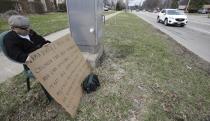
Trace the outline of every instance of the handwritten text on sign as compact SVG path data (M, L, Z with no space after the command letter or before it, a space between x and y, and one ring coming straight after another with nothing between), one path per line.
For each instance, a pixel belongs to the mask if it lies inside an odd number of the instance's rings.
M76 45L72 39L71 39L69 34L53 42L47 46L40 49L30 54L31 60L31 61L27 63L28 66L31 70L35 76L50 94L55 100L59 103L73 116L75 116L77 108L79 104L82 93L81 83L90 72L90 69L88 65L80 52L79 48Z

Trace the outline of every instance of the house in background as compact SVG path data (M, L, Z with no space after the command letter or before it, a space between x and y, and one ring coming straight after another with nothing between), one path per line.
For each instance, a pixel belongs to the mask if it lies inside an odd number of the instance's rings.
M210 4L208 5L204 5L203 8L206 9L210 9Z
M205 5L203 6L203 10L205 10L205 13L210 13L210 3L209 5Z
M177 7L181 10L186 10L187 8L187 7L189 0L180 0L179 3L179 7ZM204 4L202 8L205 9L210 9L210 0L205 0L206 4L205 5ZM194 10L193 8L193 11L197 12L197 9ZM192 0L191 1L192 3Z
M179 5L178 8L180 10L186 10L187 5Z
M181 10L186 10L188 2L188 0L180 0L179 3L178 9Z

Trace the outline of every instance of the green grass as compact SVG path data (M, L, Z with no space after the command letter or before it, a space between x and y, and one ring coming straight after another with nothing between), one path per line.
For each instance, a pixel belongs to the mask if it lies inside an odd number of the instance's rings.
M9 28L6 21L4 21L0 16L0 33L9 29Z
M67 13L48 13L46 14L41 15L37 14L32 14L28 16L30 20L31 24L31 28L33 29L41 35L46 35L51 33L68 27L68 20ZM9 26L7 24L7 22L6 22L1 19L0 20L0 32L4 32L3 31L9 30Z
M209 93L210 89L210 79L209 72L202 70L207 66L209 70L210 66L201 60L169 38L153 28L151 26L135 16L128 14L120 14L117 19L117 22L113 19L106 23L111 23L106 27L105 42L105 47L109 47L106 53L112 53L110 58L121 68L125 71L124 81L129 80L128 84L132 90L128 95L137 95L143 98L141 102L145 104L142 109L136 109L137 117L142 120L151 121L174 121L178 120L197 121L208 117L210 106L210 97ZM137 89L139 85L141 89ZM203 63L204 67L203 68L201 63ZM129 83L133 83L130 86Z
M105 55L104 60L101 66L94 70L99 76L101 84L100 89L93 93L84 95L79 106L77 115L75 119L71 119L69 115L55 102L48 104L44 95L37 82L33 82L33 89L28 93L26 93L26 87L23 83L24 76L22 74L0 85L0 120L20 120L24 121L29 120L33 121L38 120L49 120L53 121L68 120L74 121L78 120L83 121L116 121L127 120L150 121L202 121L210 115L210 85L209 64L201 60L196 56L189 52L169 37L156 30L150 25L145 22L134 15L127 13L120 13L116 18L110 19L106 22L104 36L103 38L105 50Z

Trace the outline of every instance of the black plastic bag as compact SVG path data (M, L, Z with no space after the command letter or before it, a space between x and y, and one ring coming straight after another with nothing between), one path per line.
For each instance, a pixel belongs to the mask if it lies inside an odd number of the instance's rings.
M97 88L100 87L100 83L98 79L98 76L96 74L90 73L92 74L89 74L83 82L82 85L83 90L87 92L88 93L92 93L90 92L96 91Z

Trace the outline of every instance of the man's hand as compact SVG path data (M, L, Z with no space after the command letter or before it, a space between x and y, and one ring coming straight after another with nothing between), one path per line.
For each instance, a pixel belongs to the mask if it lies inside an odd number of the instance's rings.
M28 56L25 63L27 63L31 61L31 57L29 56Z
M51 43L47 43L42 46L45 47L49 45Z

